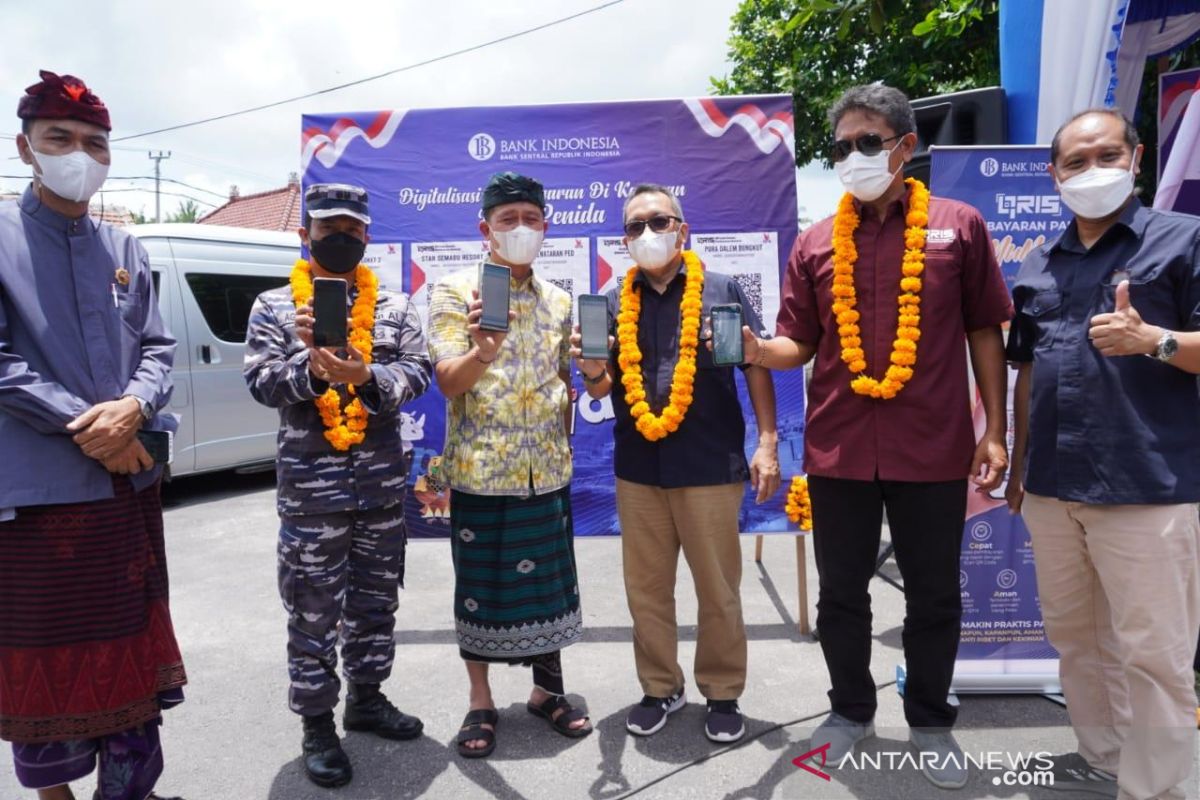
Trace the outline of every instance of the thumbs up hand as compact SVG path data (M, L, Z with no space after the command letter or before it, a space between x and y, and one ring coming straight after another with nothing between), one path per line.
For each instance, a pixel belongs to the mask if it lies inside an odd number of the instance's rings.
M1130 300L1129 281L1123 280L1117 285L1115 293L1115 310L1111 313L1099 314L1091 318L1088 336L1094 346L1106 357L1155 353L1163 332L1161 328L1144 322Z

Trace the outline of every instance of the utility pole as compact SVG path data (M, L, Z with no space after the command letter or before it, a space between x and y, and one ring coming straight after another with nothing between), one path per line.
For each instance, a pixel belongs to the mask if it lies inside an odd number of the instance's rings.
M170 158L172 152L168 151L164 154L162 150L157 153L149 152L148 157L155 161L155 223L161 222L160 205L160 165L162 160Z

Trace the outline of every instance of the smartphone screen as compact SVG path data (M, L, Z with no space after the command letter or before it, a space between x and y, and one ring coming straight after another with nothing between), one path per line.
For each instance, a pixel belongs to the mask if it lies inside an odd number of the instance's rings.
M578 298L582 358L587 359L607 360L609 356L608 338L609 334L608 305L607 300L603 295L591 294L581 294Z
M480 322L480 329L494 331L507 331L509 327L509 307L510 271L508 267L484 262L480 279L480 298L482 302L482 316Z
M736 365L744 362L742 331L743 323L741 304L725 304L713 306L711 312L713 339L713 363L720 365Z
M138 430L136 436L156 464L168 464L173 459L173 442L171 433L167 431Z
M313 332L314 344L319 347L341 347L347 344L347 296L348 284L342 279L314 278L313 283L314 287L313 302L314 324Z

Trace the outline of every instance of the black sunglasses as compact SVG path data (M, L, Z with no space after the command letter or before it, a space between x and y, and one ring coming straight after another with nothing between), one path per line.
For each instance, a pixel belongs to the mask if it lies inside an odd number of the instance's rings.
M867 133L853 140L843 139L835 141L831 149L830 156L832 161L839 162L845 159L852 152L856 150L866 156L875 156L882 150L884 143L901 138L906 134L899 134L886 138L874 133Z
M673 221L682 223L683 219L672 215L656 215L647 220L631 220L624 225L624 231L629 238L640 238L648 225L652 232L657 233L665 232L670 228Z

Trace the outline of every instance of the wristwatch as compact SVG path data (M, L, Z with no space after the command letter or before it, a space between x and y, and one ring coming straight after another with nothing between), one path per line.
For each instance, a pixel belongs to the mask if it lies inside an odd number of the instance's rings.
M134 395L130 394L123 396L134 399L139 404L139 411L144 421L149 422L154 415L154 411L152 405L148 402Z
M581 370L580 373L585 383L589 385L596 385L603 381L607 374L607 370L603 369L599 374L594 377L589 376Z
M1173 332L1166 330L1162 335L1158 342L1157 348L1154 356L1161 362L1168 363L1177 354L1179 346L1178 342L1175 338Z

